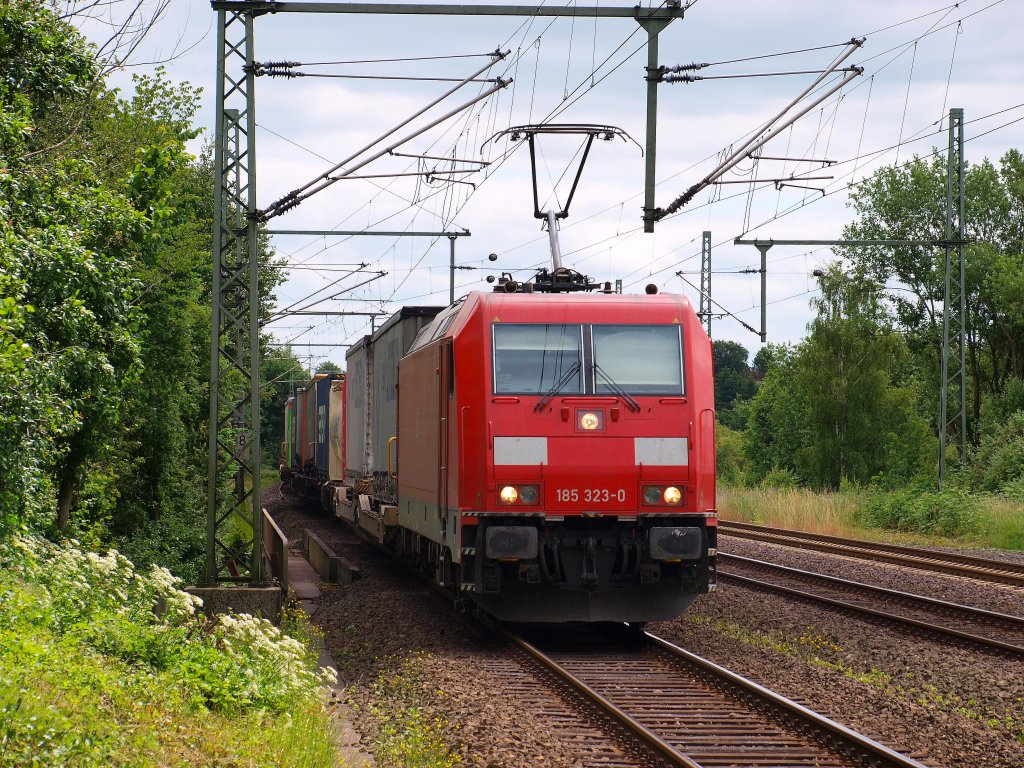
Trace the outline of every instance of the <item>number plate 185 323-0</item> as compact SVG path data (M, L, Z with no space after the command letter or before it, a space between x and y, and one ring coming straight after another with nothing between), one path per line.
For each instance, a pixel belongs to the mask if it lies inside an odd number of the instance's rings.
M592 488L557 488L555 492L556 501L560 503L611 504L611 503L624 504L627 500L627 493L626 489Z

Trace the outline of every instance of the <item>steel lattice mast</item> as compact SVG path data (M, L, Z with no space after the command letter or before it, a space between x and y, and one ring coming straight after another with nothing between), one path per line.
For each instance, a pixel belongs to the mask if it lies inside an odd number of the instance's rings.
M217 178L214 212L211 371L209 429L207 539L204 583L243 582L256 585L264 582L260 548L262 521L260 501L259 301L255 174L255 107L253 59L253 13L219 10L215 171Z
M706 331L709 337L711 336L711 316L712 312L711 303L711 232L706 230L702 234L702 264L701 268L700 309L698 314L704 322Z
M947 171L945 239L945 270L939 431L938 484L940 490L945 477L947 448L952 445L956 447L961 466L965 464L967 443L966 383L965 376L966 320L966 299L964 245L964 198L963 109L952 108L949 115Z

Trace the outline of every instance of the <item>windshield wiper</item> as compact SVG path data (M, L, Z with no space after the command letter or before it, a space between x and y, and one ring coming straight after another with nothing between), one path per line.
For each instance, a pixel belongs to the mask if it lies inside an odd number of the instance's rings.
M555 396L572 380L573 376L577 375L582 367L578 360L572 365L534 407L535 412L539 412L544 409Z
M593 364L594 371L601 376L613 393L620 397L627 405L631 411L638 412L642 410L640 404L634 399L604 371L595 361Z

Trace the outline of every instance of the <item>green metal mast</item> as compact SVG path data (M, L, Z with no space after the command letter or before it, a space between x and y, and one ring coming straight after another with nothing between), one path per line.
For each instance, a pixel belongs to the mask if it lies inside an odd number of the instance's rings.
M260 546L262 529L259 468L260 456L258 241L257 237L255 179L255 101L253 87L253 15L247 12L219 10L218 15L218 64L215 160L217 183L214 206L211 366L207 503L207 544L203 583L210 585L234 581L257 585L264 583Z
M711 336L711 317L712 313L711 302L711 232L706 230L702 234L702 256L699 316L703 319L708 336Z
M960 465L965 464L967 441L966 382L965 378L966 314L964 242L964 201L963 108L952 108L949 115L947 170L945 241L945 277L943 315L943 332L939 429L938 486L941 491L946 471L946 452L951 445L957 448Z

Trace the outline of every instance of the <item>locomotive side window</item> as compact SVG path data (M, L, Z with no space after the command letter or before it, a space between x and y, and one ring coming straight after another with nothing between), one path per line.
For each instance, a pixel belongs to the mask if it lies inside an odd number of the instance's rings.
M541 394L550 390L565 378L559 392L567 394L579 394L583 392L581 368L582 327L578 325L546 324L511 324L497 323L492 325L494 353L494 394Z
M592 331L595 372L594 380L595 393L603 394L615 393L615 384L629 394L684 395L681 331L679 325L593 325Z

